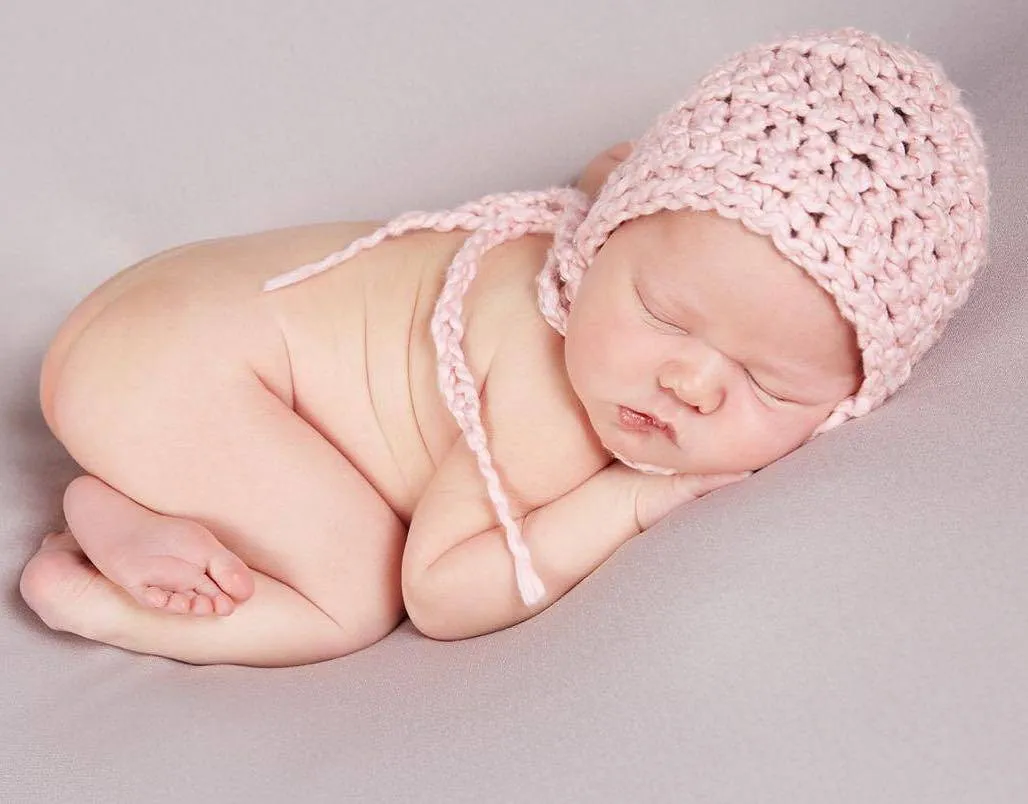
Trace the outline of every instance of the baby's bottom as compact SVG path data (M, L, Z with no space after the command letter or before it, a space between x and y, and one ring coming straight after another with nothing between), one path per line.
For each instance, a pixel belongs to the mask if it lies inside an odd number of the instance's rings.
M368 482L339 451L267 388L247 364L216 351L164 354L152 361L104 360L103 337L86 337L103 327L91 326L69 352L53 397L51 418L66 449L91 475L75 479L64 495L70 533L49 536L22 573L21 593L48 626L129 649L199 664L293 665L331 659L370 645L394 629L403 616L400 570L406 528Z

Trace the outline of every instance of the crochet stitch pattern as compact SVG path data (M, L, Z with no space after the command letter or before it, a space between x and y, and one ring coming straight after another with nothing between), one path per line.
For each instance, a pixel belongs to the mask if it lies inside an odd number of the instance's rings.
M289 285L330 268L385 239L418 229L472 231L451 263L430 324L438 356L438 385L477 461L514 558L518 589L526 606L539 602L544 592L488 451L478 396L461 347L463 297L487 249L529 233L553 234L553 242L537 281L540 314L563 336L581 278L609 235L624 222L662 210L713 211L771 239L778 251L808 273L836 302L843 317L855 327L865 377L857 393L841 401L810 438L875 409L906 382L914 365L938 339L954 313L965 303L987 251L988 187L984 145L973 118L940 67L922 54L853 28L789 37L740 52L703 77L691 95L666 113L635 143L631 154L610 174L595 200L571 187L490 195L450 211L406 213L341 251L268 281L266 291Z

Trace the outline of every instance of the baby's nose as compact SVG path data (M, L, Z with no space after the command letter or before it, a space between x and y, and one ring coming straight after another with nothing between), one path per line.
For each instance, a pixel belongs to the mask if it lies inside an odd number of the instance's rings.
M667 363L662 367L658 377L658 382L661 388L671 391L682 402L695 408L701 413L708 414L717 410L723 402L725 394L725 366L723 358L712 350L707 350L705 354L686 361L678 360Z

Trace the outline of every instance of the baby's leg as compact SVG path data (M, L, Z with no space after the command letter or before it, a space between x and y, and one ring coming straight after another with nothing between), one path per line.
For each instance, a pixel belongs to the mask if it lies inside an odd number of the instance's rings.
M164 656L192 664L228 663L271 667L304 664L336 658L364 646L359 635L341 626L299 592L263 573L253 572L254 596L228 617L179 617L162 610L138 605L123 589L102 575L87 558L70 532L49 534L22 574L22 594L43 621L54 630L71 632L87 638L137 652Z
M105 503L96 486L79 490L93 498L77 512L79 528L99 542L102 518L115 530L126 531L126 519L142 530L174 517L200 524L255 572L253 597L226 617L182 617L142 606L86 563L69 536L49 539L25 569L21 591L49 625L137 651L162 655L193 663L296 664L332 658L369 645L393 629L403 616L400 565L406 529L389 506L343 455L263 384L248 366L214 350L184 350L137 361L121 359L112 373L109 360L69 357L56 397L54 415L62 441L75 459L113 491ZM208 568L215 581L221 573Z
M234 609L234 600L245 601L253 594L253 581L246 566L201 525L191 520L160 515L144 507L94 476L84 474L70 484L64 495L65 516L75 540L93 565L108 579L120 586L142 605L178 613L229 615Z

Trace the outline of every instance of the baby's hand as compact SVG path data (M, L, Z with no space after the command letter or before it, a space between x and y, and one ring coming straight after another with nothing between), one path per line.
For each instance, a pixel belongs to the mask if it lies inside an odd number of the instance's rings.
M705 495L710 492L750 476L752 472L729 473L700 475L694 474L660 475L644 474L623 466L620 468L635 475L635 507L636 519L641 532L652 526L677 507Z
M575 186L592 198L596 196L606 180L611 171L631 154L633 146L631 142L621 142L596 157L589 163L575 182Z

